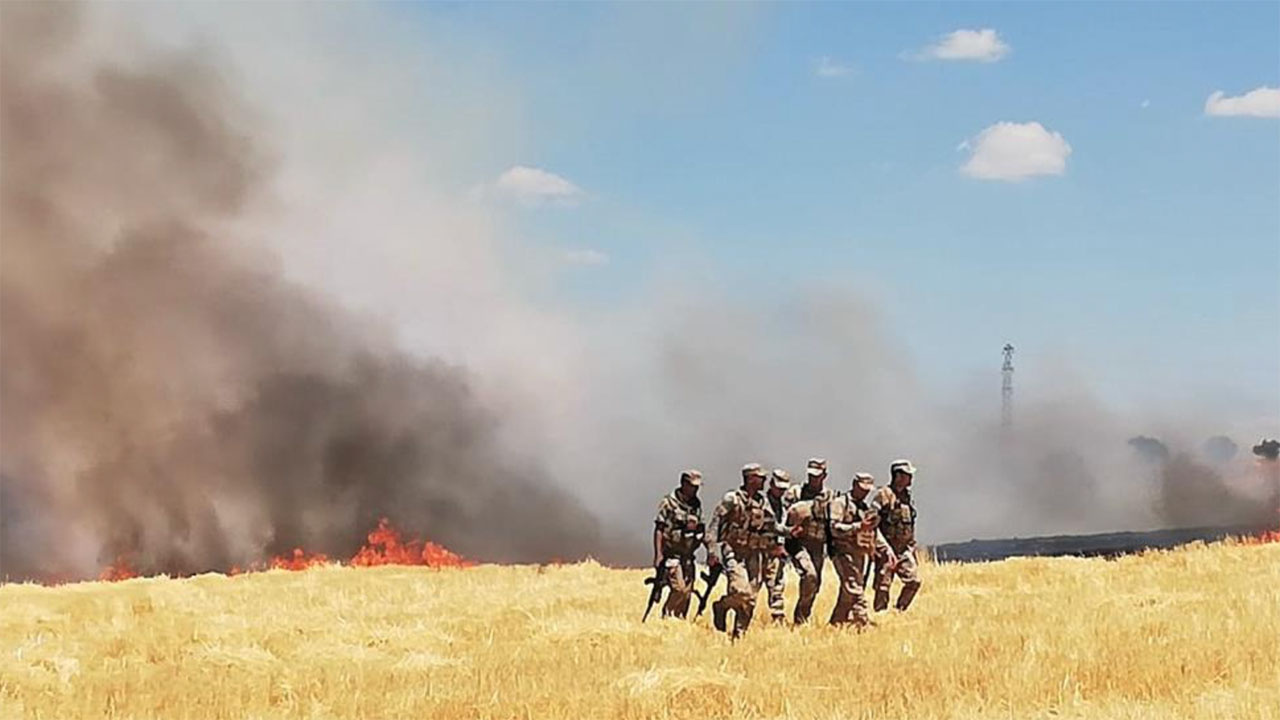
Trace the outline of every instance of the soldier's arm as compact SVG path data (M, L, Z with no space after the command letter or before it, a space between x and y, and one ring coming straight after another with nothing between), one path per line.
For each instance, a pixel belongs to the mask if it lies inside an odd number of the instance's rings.
M850 533L854 531L858 528L858 523L848 522L842 520L847 516L848 500L838 498L831 501L828 506L828 512L831 519L830 524L830 528L833 533L842 535Z
M784 516L779 518L774 518L774 534L779 540L779 542L783 541L789 534L789 526L787 525L785 513Z
M722 559L719 540L720 526L727 511L726 507L730 498L726 498L717 505L707 526L704 535L704 542L708 563L712 565L719 563Z
M863 523L864 527L878 526L885 513L896 503L896 497L890 487L886 486L878 489L871 494L867 500L868 511Z
M875 549L878 554L893 555L892 551L886 539L881 531L877 530L874 537Z
M861 523L854 523L834 522L831 523L831 530L838 535L845 535L856 531L860 527Z
M875 534L875 555L888 568L893 568L897 563L897 556L887 542L881 531L877 530Z
M669 521L667 517L667 504L665 498L659 502L654 523L653 545L654 555L653 565L657 566L663 557L663 546L664 542L663 531L668 527Z
M896 501L896 497L891 488L885 486L880 488L872 494L868 500L868 505L871 510L879 516L883 509L891 507Z
M860 524L862 529L869 529L879 526L881 518L881 504L873 497L867 505L867 511L864 513Z

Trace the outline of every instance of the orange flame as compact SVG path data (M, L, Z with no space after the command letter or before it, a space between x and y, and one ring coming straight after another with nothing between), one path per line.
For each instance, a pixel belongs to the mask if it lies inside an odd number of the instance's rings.
M1280 543L1280 509L1277 509L1277 529L1265 531L1256 536L1243 539L1246 544L1259 544Z
M1242 543L1250 545L1257 545L1273 543L1280 543L1280 526L1274 530L1264 531L1257 535L1241 538Z
M384 565L403 565L437 567L467 567L475 565L455 553L433 542L412 540L407 543L403 542L399 533L386 518L381 518L376 529L370 532L367 537L367 544L362 547L350 561L350 565L364 567Z
M324 565L330 562L328 556L322 553L308 554L300 548L295 548L290 555L273 557L268 565L268 569L281 569L295 571L305 570L309 568Z
M247 572L275 569L298 571L329 564L347 565L357 567L368 567L386 565L402 565L438 568L447 567L472 567L474 563L436 543L414 539L406 542L387 518L381 518L376 528L367 535L367 542L346 563L331 558L323 553L309 553L301 548L295 548L291 553L274 557L264 563L253 563L247 569L235 565L227 571L227 575L232 576ZM99 580L114 581L138 577L139 574L126 557L117 557L115 562L102 571Z
M1273 530L1271 531L1267 531L1254 538L1250 539L1250 544L1280 543L1280 530Z
M139 577L138 573L132 566L128 559L122 556L118 556L114 562L102 571L99 577L100 581L119 581Z

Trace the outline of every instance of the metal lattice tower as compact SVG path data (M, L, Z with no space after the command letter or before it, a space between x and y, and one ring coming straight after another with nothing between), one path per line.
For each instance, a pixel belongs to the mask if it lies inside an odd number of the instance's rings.
M1014 347L1007 343L1003 348L1002 383L1002 429L1006 434L1011 430L1013 419L1013 374L1014 370L1013 361Z

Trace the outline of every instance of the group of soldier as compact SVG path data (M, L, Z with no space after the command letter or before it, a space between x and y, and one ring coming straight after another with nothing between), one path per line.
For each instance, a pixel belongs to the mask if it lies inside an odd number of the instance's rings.
M669 589L662 615L686 618L693 597L698 597L700 614L721 574L727 578L727 591L712 604L714 627L738 637L750 627L760 590L765 587L772 621L785 624L783 594L786 568L792 566L799 578L799 594L791 620L798 625L808 621L821 584L825 561L829 557L839 579L838 597L829 623L865 627L870 618L864 593L867 577L874 572L874 610L887 610L894 576L903 582L895 607L906 611L919 589L915 536L916 508L910 491L916 469L908 459L896 460L889 466L890 482L877 490L872 474L856 472L848 490L840 493L827 486L827 460L814 457L807 462L805 481L793 484L786 469L765 470L756 462L743 466L741 486L725 494L713 510L710 522L704 523L699 492L703 481L700 470L683 470L679 487L659 501L654 532L654 574L650 609L664 586ZM695 554L699 547L705 548L707 567L705 592L697 594ZM728 626L728 613L733 612L733 627Z

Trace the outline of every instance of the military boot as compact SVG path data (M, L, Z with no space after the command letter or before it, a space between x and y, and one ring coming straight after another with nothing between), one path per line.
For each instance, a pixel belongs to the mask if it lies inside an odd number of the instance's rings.
M881 612L887 610L889 603L889 594L888 590L881 590L877 589L874 596L874 602L873 607L876 612Z
M909 583L904 585L899 595L895 606L898 611L905 611L910 606L920 586L918 583Z
M727 608L718 601L712 604L713 616L713 624L716 630L723 632L727 631Z

